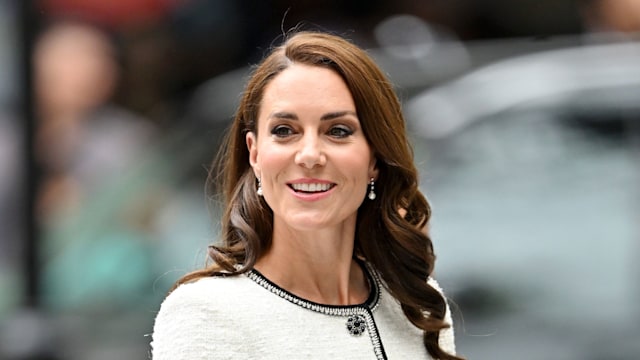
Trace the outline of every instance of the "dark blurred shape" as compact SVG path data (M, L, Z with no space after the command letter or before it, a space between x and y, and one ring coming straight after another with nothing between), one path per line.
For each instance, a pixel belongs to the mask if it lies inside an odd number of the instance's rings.
M42 312L33 310L23 310L14 313L10 319L2 324L0 328L0 355L2 359L9 360L63 360L58 354L57 332L49 318L45 317Z
M39 273L40 268L38 258L39 230L34 218L35 196L38 174L34 163L33 136L35 129L31 52L36 24L31 1L26 0L15 3L5 1L0 4L3 17L8 12L17 14L21 25L12 29L3 21L3 32L17 33L15 37L19 39L13 48L5 49L9 54L18 54L20 66L15 73L19 74L15 80L15 87L21 90L19 96L1 99L0 110L0 154L0 170L2 174L0 181L0 225L2 274L11 276L20 261L22 285L1 282L0 302L20 300L22 307L7 314L0 311L0 358L10 360L56 360L55 330L40 310Z
M28 86L22 86L29 69L28 60L28 42L24 33L29 27L26 20L22 22L22 10L29 8L23 2L21 9L5 1L0 3L0 320L14 307L28 302L23 295L29 290L29 285L25 284L29 274L23 274L26 264L25 248L30 247L24 233L28 227L28 210L25 205L27 190L26 177L25 130L29 125L25 123L28 118L27 113L30 109L29 102L22 98L28 96L29 90Z
M24 214L21 210L22 195L18 190L22 172L20 160L23 142L20 138L22 129L17 125L14 117L1 113L0 118L0 289L4 289L0 299L0 314L8 304L19 302L22 294L17 294L9 291L9 284L18 282L16 274L21 260L20 239L23 232L21 227Z
M31 56L33 49L33 44L37 23L32 1L27 0L20 3L18 12L20 19L20 45L18 49L20 60L20 80L22 84L20 98L20 109L17 118L22 120L22 158L23 164L20 175L22 177L21 198L23 202L21 223L22 227L20 235L24 236L21 251L23 278L25 285L23 297L23 306L34 308L40 305L39 280L40 265L38 260L39 230L34 216L35 210L35 194L39 179L39 175L35 163L35 155L33 135L36 127L34 110L33 69Z
M504 289L494 288L495 284L485 284L477 280L475 281L469 281L465 284L457 284L462 290L455 293L455 303L460 309L464 309L463 313L465 317L481 317L504 316L512 312L517 311L517 303L521 300L509 289Z
M71 15L89 20L96 23L117 27L135 26L146 23L157 21L163 17L177 5L188 0L115 0L107 1L85 0L40 0L38 2L41 9L46 12L49 17L63 16L67 16Z
M526 37L544 38L561 34L574 34L580 32L580 21L575 0L522 0L518 1L502 0L451 0L447 1L435 0L416 1L412 0L400 0L394 3L397 11L416 15L429 22L450 28L457 36L465 41L483 39Z

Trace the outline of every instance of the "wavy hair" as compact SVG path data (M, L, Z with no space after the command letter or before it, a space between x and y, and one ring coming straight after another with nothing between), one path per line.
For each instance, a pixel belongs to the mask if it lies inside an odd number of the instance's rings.
M295 63L328 68L340 75L351 92L362 129L377 161L378 173L376 188L380 190L375 201L364 201L358 211L355 239L354 256L365 259L377 270L389 292L400 302L403 311L409 321L424 332L424 344L431 357L447 360L462 359L445 352L438 345L439 331L449 326L443 321L446 309L446 299L425 281L434 269L435 257L431 240L422 230L428 222L431 212L428 202L418 188L418 174L414 162L413 152L408 140L400 102L391 83L365 51L343 38L325 33L309 32L297 32L289 36L281 46L274 48L254 70L247 84L230 129L209 174L208 182L213 183L222 195L223 210L221 244L208 247L212 264L206 268L186 275L178 281L174 287L204 277L237 275L249 271L272 244L273 213L264 200L256 194L256 180L249 162L249 154L245 138L247 132L257 132L257 119L264 90L273 78Z

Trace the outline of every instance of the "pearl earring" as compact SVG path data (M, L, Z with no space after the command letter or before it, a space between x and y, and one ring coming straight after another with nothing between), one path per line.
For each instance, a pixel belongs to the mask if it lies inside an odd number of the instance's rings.
M374 178L371 178L370 181L369 186L370 184L370 190L368 196L369 199L372 200L376 199L376 194L374 190L374 184L375 186Z
M256 192L258 196L263 196L263 192L262 188L261 179L259 178L257 178L258 184L257 190Z

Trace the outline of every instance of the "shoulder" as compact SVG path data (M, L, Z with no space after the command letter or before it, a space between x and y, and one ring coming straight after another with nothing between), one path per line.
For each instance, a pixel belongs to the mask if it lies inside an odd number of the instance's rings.
M220 339L225 337L233 326L229 326L242 311L237 311L244 303L248 303L252 297L245 295L252 289L249 285L250 280L244 274L239 276L202 278L194 282L181 285L168 295L161 305L154 324L151 346L154 360L167 359L181 359L196 358L204 353L210 353L211 339L215 338Z
M427 283L436 290L443 295L444 295L444 292L442 288L436 279L431 276L429 276L427 280Z
M192 320L197 317L204 316L208 318L212 316L224 317L232 311L237 311L245 303L250 304L256 288L252 281L243 275L224 277L212 277L202 278L194 282L182 284L167 296L161 305L156 322L176 317Z
M162 307L170 307L176 304L182 305L191 304L198 304L204 302L208 304L212 301L221 300L231 293L242 292L246 285L248 279L243 275L223 277L208 277L199 279L193 282L182 284L169 294L162 303Z
M451 354L456 354L455 345L455 338L451 310L449 305L449 301L440 285L434 278L430 276L427 281L427 283L442 295L445 301L445 314L444 321L449 327L444 329L440 331L439 342L441 348Z

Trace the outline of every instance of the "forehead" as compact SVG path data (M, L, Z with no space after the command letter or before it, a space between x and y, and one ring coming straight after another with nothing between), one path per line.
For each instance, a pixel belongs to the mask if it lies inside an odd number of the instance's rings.
M326 67L293 64L273 78L265 88L261 103L261 113L268 108L277 107L296 107L302 109L337 107L341 110L348 110L355 111L355 107L351 92L342 78L336 71Z

